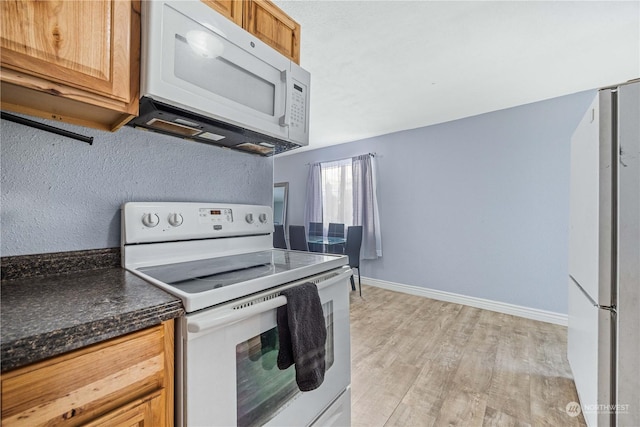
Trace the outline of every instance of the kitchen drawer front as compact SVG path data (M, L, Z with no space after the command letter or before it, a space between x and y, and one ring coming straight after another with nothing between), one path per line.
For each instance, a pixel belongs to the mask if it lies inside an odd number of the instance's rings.
M15 370L2 375L2 425L79 425L162 388L165 383L165 331L163 324L153 327Z

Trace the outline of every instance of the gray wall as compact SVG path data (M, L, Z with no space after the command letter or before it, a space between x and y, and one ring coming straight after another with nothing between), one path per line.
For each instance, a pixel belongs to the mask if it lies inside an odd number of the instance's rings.
M129 201L208 201L272 205L273 158L265 158L125 127L113 133L46 121L59 127L95 137L92 145L3 120L0 127L1 147L1 255L5 256L116 247L120 245L120 204Z
M323 149L277 157L274 163L275 182L289 182L288 224L302 224L308 162L332 160L376 151L378 166L378 192L382 237L383 258L362 262L362 275L376 279L423 287L561 313L567 313L569 151L571 135L596 92L589 91L432 126L382 136Z

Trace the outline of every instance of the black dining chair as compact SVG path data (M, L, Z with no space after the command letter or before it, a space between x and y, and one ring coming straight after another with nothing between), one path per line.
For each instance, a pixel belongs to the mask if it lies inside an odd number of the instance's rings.
M276 248L284 249L288 249L287 247L284 230L284 226L280 224L279 225L275 225L275 229L273 235L273 247Z
M309 225L309 236L323 236L323 223L319 222L310 222Z
M340 223L329 223L328 232L328 237L338 237L343 238L345 237L344 228L344 224ZM345 249L345 244L336 244L334 245L329 245L328 252L333 253L343 254Z
M289 242L291 250L307 251L309 250L306 237L305 226L289 225Z
M361 290L361 282L359 262L360 262L360 251L362 242L363 226L351 226L347 228L347 233L345 249L345 255L348 255L350 268L358 268L358 274L359 290L360 296L362 295ZM352 290L355 290L355 283L353 275L351 277L351 282Z
M309 222L309 239L316 237L323 238L323 223L319 222ZM315 252L323 252L323 245L316 243L308 243L309 250Z

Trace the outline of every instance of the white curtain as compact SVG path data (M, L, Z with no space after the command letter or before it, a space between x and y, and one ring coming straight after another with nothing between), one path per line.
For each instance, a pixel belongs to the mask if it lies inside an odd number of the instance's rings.
M325 233L330 222L345 224L345 227L351 225L353 216L352 189L352 163L350 159L322 163L322 182L323 196L322 203L323 222Z
M363 229L363 235L361 255L363 259L375 259L382 256L381 238L376 189L375 158L369 154L352 157L352 167L353 221L353 225L362 225Z
M322 179L322 169L320 163L314 163L310 165L307 183L307 191L305 203L304 219L305 221L305 230L308 234L310 222L323 222L323 202Z

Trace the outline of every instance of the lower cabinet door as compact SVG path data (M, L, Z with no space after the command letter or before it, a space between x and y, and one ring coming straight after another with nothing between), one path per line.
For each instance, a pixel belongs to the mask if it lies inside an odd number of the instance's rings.
M85 425L95 427L156 427L165 426L164 417L160 416L164 413L162 392L157 392L142 399L137 400L115 410Z
M168 390L172 390L173 371L167 367L172 366L173 342L167 343L174 336L172 323L165 329L165 325L158 325L23 367L0 375L2 425L22 426L51 425L78 426L125 408L130 408L132 402L147 402L158 393L166 398ZM163 419L173 419L172 412L163 413L167 405L161 404ZM165 425L162 421L153 425Z

